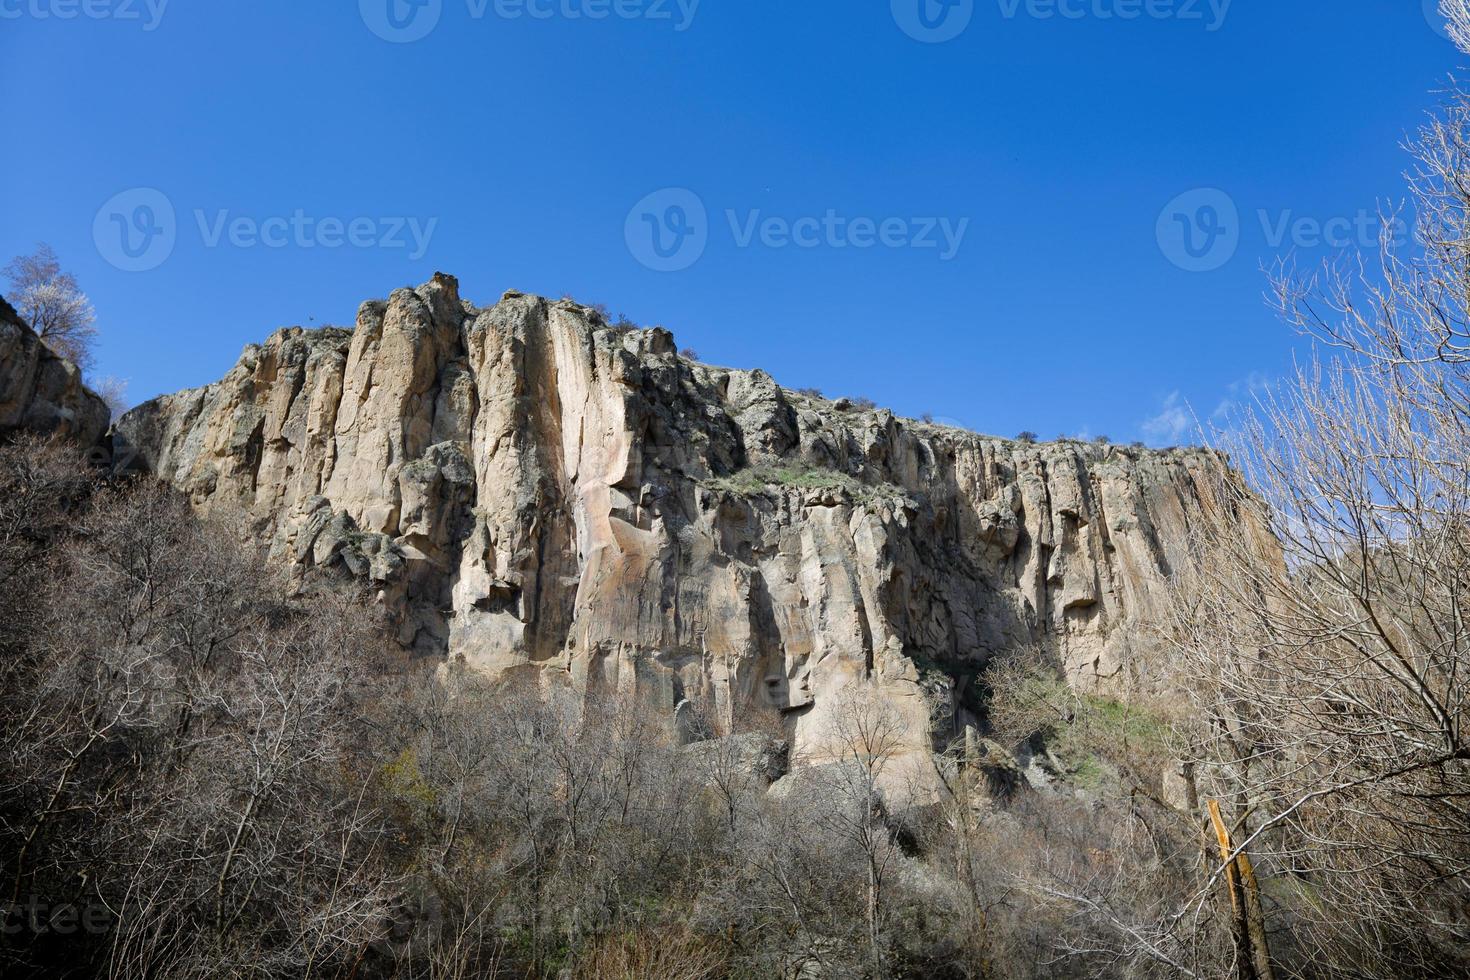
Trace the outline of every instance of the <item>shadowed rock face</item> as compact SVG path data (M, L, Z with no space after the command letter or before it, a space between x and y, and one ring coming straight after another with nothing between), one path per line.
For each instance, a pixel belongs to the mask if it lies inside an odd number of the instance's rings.
M431 283L362 305L354 331L283 329L245 353L223 381L149 402L120 419L114 437L152 471L186 491L200 511L242 515L278 558L304 567L339 565L374 583L399 624L401 641L423 655L448 656L495 675L522 673L547 683L636 694L671 719L686 699L712 704L721 728L763 709L782 716L797 766L830 757L836 692L864 679L903 715L916 753L964 719L974 674L994 653L1034 644L1053 652L1080 687L1127 682L1134 623L1155 612L1172 568L1187 560L1186 529L1208 507L1217 458L1203 451L1158 452L1076 444L1023 444L897 418L887 411L855 411L783 390L762 372L716 368L683 360L666 330L617 331L584 306L512 293L487 310L460 301L456 280L439 274Z
M51 350L4 299L0 297L0 435L17 430L62 435L88 448L96 445L108 428L110 411L101 398L84 386L80 369Z

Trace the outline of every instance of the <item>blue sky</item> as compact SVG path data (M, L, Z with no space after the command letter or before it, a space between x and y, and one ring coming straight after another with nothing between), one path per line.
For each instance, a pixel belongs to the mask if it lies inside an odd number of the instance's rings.
M876 0L413 0L249 0L0 0L0 74L9 144L0 191L0 256L50 242L93 298L103 336L97 373L128 378L133 401L219 378L248 344L287 324L350 324L358 303L442 270L459 276L465 296L487 305L509 287L605 304L643 324L665 324L710 362L767 369L784 384L870 398L910 416L926 412L990 433L1090 434L1167 443L1186 404L1203 414L1287 369L1298 340L1265 309L1262 263L1291 248L1313 263L1360 239L1360 218L1402 195L1403 141L1460 60L1415 0L956 0Z

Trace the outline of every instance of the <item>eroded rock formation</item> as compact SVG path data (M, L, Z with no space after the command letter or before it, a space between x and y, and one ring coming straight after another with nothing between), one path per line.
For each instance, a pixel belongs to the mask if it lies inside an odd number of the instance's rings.
M49 348L4 299L0 297L0 434L18 430L61 435L88 447L95 445L109 427L110 411L104 401L83 384L81 370Z
M362 305L354 330L288 328L249 348L222 382L158 399L127 414L115 428L117 445L188 494L201 511L241 515L279 559L305 566L339 566L374 583L408 647L498 675L522 673L546 683L633 693L670 718L694 703L709 704L721 728L740 728L742 717L761 710L783 718L795 766L829 757L837 692L864 681L905 717L914 751L964 719L976 671L997 652L1033 644L1053 652L1079 686L1118 683L1131 671L1135 624L1156 610L1172 567L1186 559L1186 529L1210 500L1209 453L1006 441L795 394L762 372L715 368L681 358L666 330L617 330L588 308L512 292L486 310L461 301L455 279L438 274L431 283Z

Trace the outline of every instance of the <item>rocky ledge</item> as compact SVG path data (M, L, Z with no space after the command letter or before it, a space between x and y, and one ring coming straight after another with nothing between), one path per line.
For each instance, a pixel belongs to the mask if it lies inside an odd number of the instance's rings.
M80 369L50 349L4 299L0 297L0 435L16 431L30 431L42 434L57 434L89 448L97 444L108 428L110 411L103 399L84 386Z

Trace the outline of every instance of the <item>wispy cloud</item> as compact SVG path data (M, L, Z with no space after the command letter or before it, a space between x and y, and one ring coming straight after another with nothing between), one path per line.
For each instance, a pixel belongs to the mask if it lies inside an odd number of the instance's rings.
M1143 421L1140 427L1146 438L1156 443L1177 443L1194 426L1194 418L1180 391L1176 390L1171 392L1165 397L1159 413Z
M1176 445L1194 435L1201 425L1193 409L1180 390L1171 391L1163 398L1158 413L1141 422L1140 430L1147 440L1155 444ZM1246 376L1227 385L1207 419L1212 429L1229 428L1240 411L1250 408L1260 396L1271 391L1274 381L1263 372L1253 371Z
M1245 377L1228 385L1224 396L1211 414L1211 420L1217 422L1225 421L1243 407L1249 407L1259 394L1268 391L1271 385L1270 379L1262 372L1254 371Z

